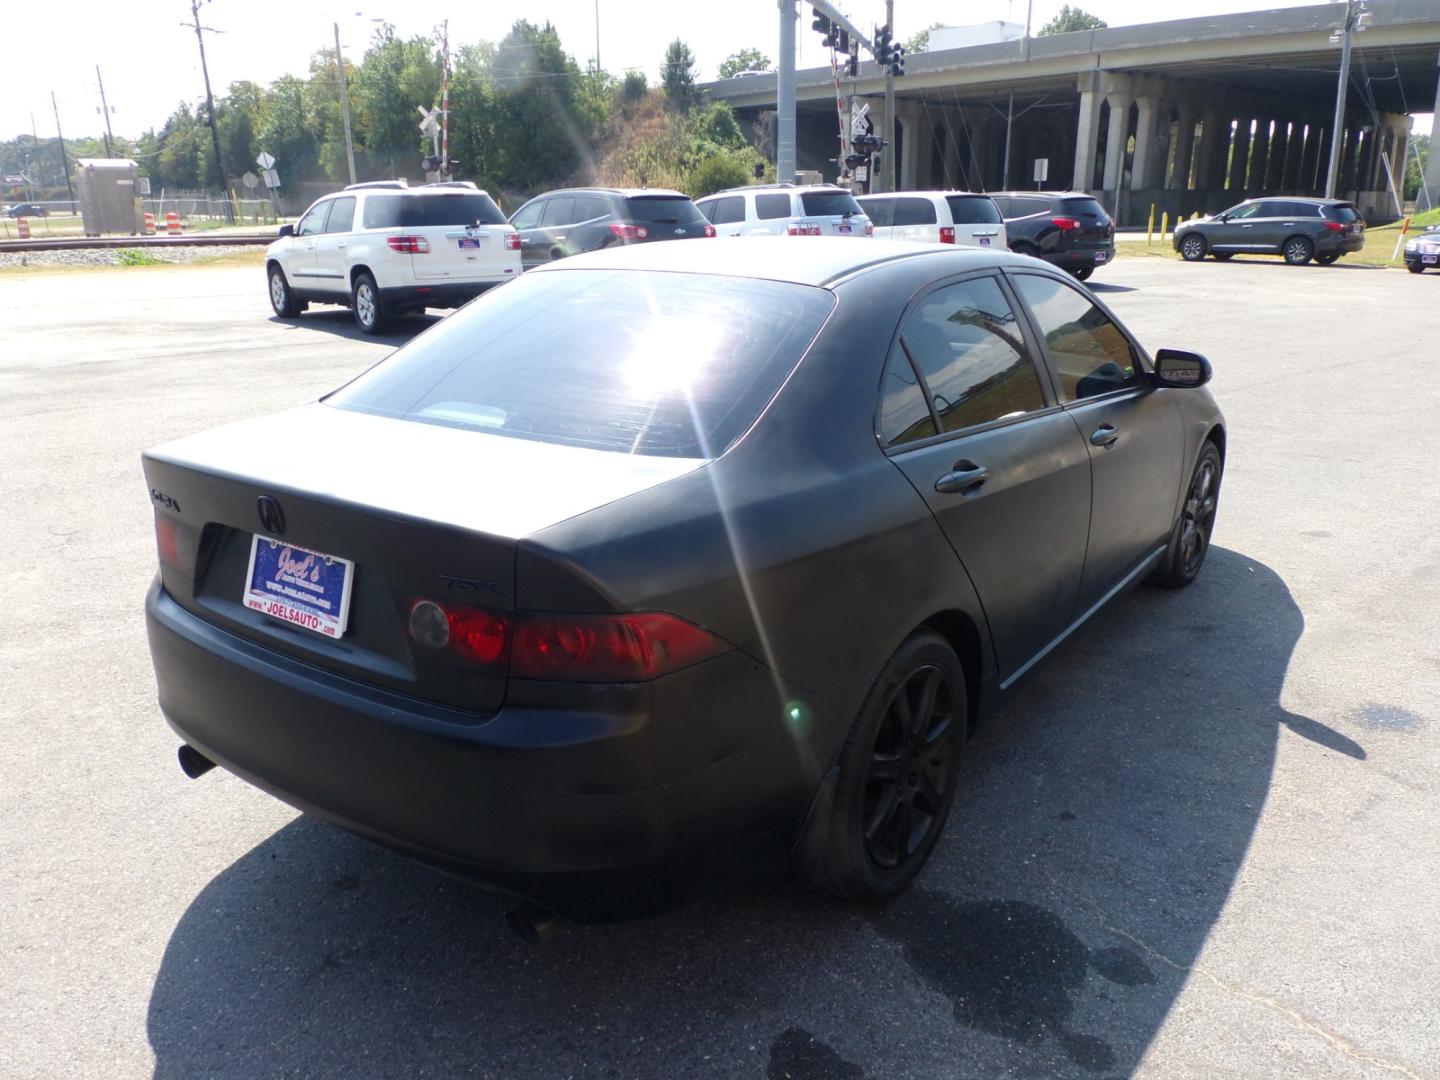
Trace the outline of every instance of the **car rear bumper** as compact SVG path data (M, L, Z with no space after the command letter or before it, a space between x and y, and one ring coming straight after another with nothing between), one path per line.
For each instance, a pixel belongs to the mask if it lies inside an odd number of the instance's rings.
M1074 247L1061 251L1043 252L1041 257L1052 265L1069 270L1085 267L1108 265L1115 257L1115 244L1111 240L1109 243Z
M616 918L660 910L717 881L771 872L785 862L820 780L799 742L787 733L775 684L764 667L737 651L644 685L586 686L514 681L504 708L487 718L460 713L322 671L224 631L180 607L156 582L146 597L147 628L162 712L179 737L227 770L299 809L410 855L576 919Z
M1343 254L1354 253L1363 250L1365 243L1364 234L1359 235L1343 237L1336 241L1331 241L1326 237L1321 237L1316 244L1316 252L1320 254L1329 254L1334 253Z
M391 310L417 307L438 308L452 308L459 307L485 292L520 276L518 266L514 272L503 277L488 280L459 283L436 283L432 285L423 285L384 287L380 288L382 302Z

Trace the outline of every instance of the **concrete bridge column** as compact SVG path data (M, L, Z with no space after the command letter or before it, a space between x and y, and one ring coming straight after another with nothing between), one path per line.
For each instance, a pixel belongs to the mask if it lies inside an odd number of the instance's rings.
M1248 113L1243 113L1237 118L1233 144L1233 151L1230 157L1228 179L1224 186L1233 191L1244 190L1251 140L1251 119Z
M1311 134L1307 141L1300 187L1318 194L1323 193L1325 186L1325 170L1328 166L1330 148L1334 135L1329 125L1330 121L1318 118L1312 121L1310 128Z
M1252 140L1248 175L1242 185L1248 189L1264 189L1265 179L1268 164L1271 141L1270 128L1272 121L1263 112L1256 122L1256 128Z
M1202 115L1200 133L1196 150L1195 179L1195 190L1204 190L1215 186L1215 176L1218 169L1217 162L1221 156L1219 148L1221 142L1223 122L1218 109L1206 109Z
M1157 119L1160 109L1160 101L1151 95L1136 98L1137 114L1135 134L1135 151L1132 168L1131 189L1136 190L1162 186L1164 181L1163 170L1165 163L1159 152L1157 133ZM1152 176L1155 172L1163 175Z
M1435 206L1440 203L1440 154L1432 151L1427 160L1423 181L1425 195L1417 200L1423 205ZM1430 135L1430 146L1440 149L1440 83L1437 88L1434 106L1434 114Z
M1284 187L1284 176L1289 155L1290 121L1286 119L1276 119L1275 130L1271 138L1269 161L1263 184L1266 189L1272 191L1281 191Z
M1079 191L1090 190L1093 185L1101 109L1104 98L1098 87L1081 90L1079 114L1076 132L1075 162L1071 189Z
M1104 172L1104 190L1117 193L1121 185L1126 147L1129 131L1129 110L1133 98L1129 94L1116 92L1106 96L1110 108Z
M1306 145L1306 122L1298 118L1291 121L1291 130L1287 146L1280 185L1284 190L1294 192L1301 190L1303 186L1300 181L1302 163Z
M1395 129L1396 139L1391 164L1396 186L1403 199L1404 178L1408 163L1408 152L1413 120L1409 115L1395 115Z
M1174 172L1169 178L1167 186L1173 190L1188 190L1195 143L1196 114L1193 107L1182 104L1177 111L1177 122L1174 161Z
M903 137L900 157L897 161L897 181L900 190L916 190L921 184L920 172L923 155L930 149L931 141L929 128L925 121L923 109L919 102L906 102L896 101L896 118L903 131Z

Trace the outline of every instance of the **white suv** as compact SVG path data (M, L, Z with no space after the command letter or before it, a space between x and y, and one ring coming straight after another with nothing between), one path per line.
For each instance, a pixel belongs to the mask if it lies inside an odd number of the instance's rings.
M949 191L902 192L861 196L859 202L874 223L876 237L1007 250L1007 234L1002 215L994 200L986 194Z
M278 317L295 317L312 302L348 305L357 325L364 333L379 333L392 316L459 306L488 289L520 276L521 267L520 237L490 196L470 182L443 182L411 188L398 180L357 184L317 200L294 226L281 226L279 239L267 249L266 269L270 301Z
M871 235L871 223L849 190L831 185L798 186L785 183L731 188L697 201L695 205L711 223L720 237L766 235L812 236L825 235L864 237Z

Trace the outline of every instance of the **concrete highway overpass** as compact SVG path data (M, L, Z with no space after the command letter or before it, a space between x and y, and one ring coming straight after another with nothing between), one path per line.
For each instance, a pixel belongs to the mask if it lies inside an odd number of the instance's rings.
M1341 49L1328 40L1343 20L1344 4L1329 4L1177 20L911 54L896 94L898 187L988 190L1029 186L1035 158L1049 161L1049 187L1092 191L1125 224L1142 224L1152 204L1171 215L1210 212L1258 195L1324 193ZM1383 221L1397 217L1383 158L1400 179L1414 113L1437 112L1437 58L1440 54L1440 0L1370 0L1371 24L1355 36L1338 193L1357 202L1368 220ZM828 66L797 72L797 167L835 176L839 134L834 75ZM714 99L726 101L763 132L776 105L776 78L768 74L708 83L702 87ZM869 102L877 133L883 133L884 79L874 62L865 62L857 80L842 80L841 91ZM1005 130L1014 94L1009 175L1005 176ZM1440 201L1440 159L1432 159L1430 192Z

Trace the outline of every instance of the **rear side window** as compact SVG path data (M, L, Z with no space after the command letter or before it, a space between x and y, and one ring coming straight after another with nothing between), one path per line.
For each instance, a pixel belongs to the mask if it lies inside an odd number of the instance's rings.
M606 270L549 270L527 275L475 301L329 397L327 404L367 413L506 436L634 454L704 458L716 456L745 431L783 383L833 309L833 296L826 290L798 284L702 275Z
M575 200L572 196L561 196L550 199L546 204L542 214L541 227L553 227L567 225L573 221L573 211Z
M714 224L725 224L743 222L745 218L743 197L737 196L718 198L699 207L707 218Z
M589 222L607 216L610 212L610 207L605 199L595 196L575 197L573 212L574 222Z
M895 446L936 435L933 417L916 373L904 348L897 338L888 361L882 384L879 421L882 440L887 447Z
M629 221L641 224L677 224L682 225L703 224L706 220L689 198L672 196L641 196L626 198L626 216Z
M364 228L414 228L505 224L507 219L487 193L480 192L458 192L444 194L368 195L364 203L362 219Z
M773 220L792 217L791 199L790 195L785 193L756 194L755 201L756 217L760 220Z
M1012 218L1023 217L1050 212L1050 205L1047 200L1019 197L1011 197L1006 200L1009 205L1005 216Z
M840 216L848 213L853 214L862 214L861 209L853 196L847 192L836 191L832 192L805 192L800 195L804 214L808 216Z
M906 226L935 224L937 220L934 204L929 200L917 198L896 198L894 209L894 225L899 226Z
M1342 223L1352 223L1360 220L1360 215L1354 206L1350 204L1338 204L1325 207L1325 216L1332 220Z
M1017 289L1030 308L1060 380L1062 400L1073 401L1137 385L1139 380L1138 367L1129 341L1111 319L1076 288L1054 278L1023 274L1013 278Z
M979 196L948 196L947 200L954 223L958 225L981 224L999 224L1003 220L995 201L987 197Z
M356 203L356 198L352 196L336 198L331 205L331 211L325 229L326 233L347 233L352 230Z
M980 278L941 288L923 299L902 325L901 340L928 388L940 432L955 431L1041 409L1046 405L1037 369L1030 356L1016 315L994 278Z
M888 227L894 225L894 218L895 198L869 198L859 202L863 213L868 217L872 224L878 227Z

